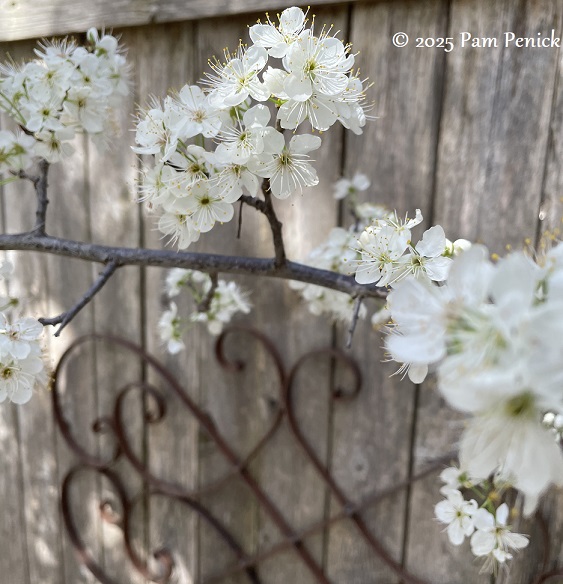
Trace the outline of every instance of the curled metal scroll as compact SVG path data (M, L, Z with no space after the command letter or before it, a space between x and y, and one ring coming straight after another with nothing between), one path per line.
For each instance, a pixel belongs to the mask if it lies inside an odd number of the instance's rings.
M258 343L267 354L277 381L279 396L270 424L255 445L243 457L237 453L208 414L200 408L170 372L159 362L134 343L114 336L93 334L77 339L61 357L54 374L52 396L55 420L65 440L80 461L64 478L61 497L63 519L79 559L102 584L119 584L98 563L82 538L74 517L70 494L77 475L88 470L100 474L110 483L117 496L120 512L114 512L107 501L100 503L100 512L103 519L119 527L123 533L124 550L135 570L147 580L159 584L169 584L172 575L174 560L171 550L161 549L153 553L159 569L151 569L148 562L136 553L131 542L130 516L134 507L143 499L143 492L129 495L115 469L117 460L127 460L142 480L145 495L169 497L187 507L215 532L233 553L236 561L220 573L204 579L202 584L220 583L233 574L242 573L251 584L261 584L257 569L260 563L277 554L291 550L299 561L303 563L317 583L332 584L321 565L305 546L305 538L328 531L336 522L347 521L354 525L358 534L376 556L398 575L404 584L428 584L406 570L386 549L369 528L361 514L369 508L440 469L453 456L442 457L424 471L390 488L367 497L359 504L351 502L303 434L295 408L295 386L298 375L307 363L321 359L349 373L351 384L348 388L330 387L330 397L337 402L355 397L361 389L361 373L355 361L341 350L331 348L312 351L302 356L288 372L275 346L264 334L248 327L231 327L221 335L216 344L216 360L227 373L236 374L246 367L245 363L228 357L226 339L231 336L244 335ZM136 453L127 436L126 398L136 391L145 403L144 421L147 426L165 423L167 414L165 392L173 394L196 421L229 465L223 476L193 490L157 476ZM101 342L125 349L156 374L158 382L137 381L128 383L118 390L111 414L94 419L91 429L95 434L108 433L115 439L112 454L104 458L87 450L76 437L76 432L64 414L60 387L65 367L78 350L93 342ZM250 471L250 464L261 452L284 423L329 492L343 509L298 531L293 527L279 507L263 489ZM203 496L211 492L227 488L234 478L241 481L253 495L261 510L279 530L283 539L270 547L252 555L247 554L229 529L204 505ZM545 559L542 571L533 584L547 582L561 573L550 569ZM545 541L547 559L549 539L546 534Z

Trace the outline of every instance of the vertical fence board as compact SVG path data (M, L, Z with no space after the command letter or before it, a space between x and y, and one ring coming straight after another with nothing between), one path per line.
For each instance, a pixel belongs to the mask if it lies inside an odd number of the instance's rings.
M0 411L0 453L4 466L0 481L0 488L5 495L0 501L0 539L5 545L5 551L0 560L0 572L9 576L8 584L27 584L29 580L29 570L26 545L26 537L24 514L24 501L22 467L22 461L19 440L19 406L4 404ZM6 215L6 208L13 204L13 196L9 197L5 186L0 186L1 203L0 208L0 222L3 233L8 232L9 227ZM3 114L0 118L0 130L8 129L11 125ZM19 264L16 254L5 253L2 261L12 254L12 262ZM10 46L2 45L2 56L10 50Z
M59 544L60 530L58 506L57 463L55 449L54 424L51 416L45 413L51 411L51 398L45 387L36 392L30 402L14 411L21 469L22 475L20 516L23 521L12 527L26 537L26 552L23 582L28 578L30 582L52 581L61 578L60 553ZM16 266L18 276L12 292L25 300L25 313L35 317L46 316L49 310L49 286L45 284L47 276L47 269L44 255L35 254L10 254ZM34 223L36 202L34 190L30 182L21 180L5 186L5 222L7 232L19 232L31 229ZM9 45L6 50L16 62L32 57L35 42L28 41ZM8 572L10 578L16 578L17 569L14 574Z
M560 238L563 230L563 168L561 164L563 157L563 52L560 48L558 56L555 97L554 97L550 127L550 138L548 150L543 201L539 214L540 224L539 233L540 237L546 229ZM550 568L554 569L563 563L563 491L559 489L554 491L543 506L543 513L549 522L548 531L551 542Z
M136 156L131 149L134 137L131 130L136 97L133 85L130 94L124 102L123 107L116 115L113 126L114 134L105 148L97 148L92 142L88 146L88 178L90 202L90 225L92 242L108 245L138 247L141 243L140 218L135 189L136 171ZM95 298L93 304L95 332L121 336L137 343L142 343L142 298L139 267L125 267L118 270ZM96 381L98 388L98 416L111 415L117 394L127 383L138 381L142 378L141 364L131 353L105 343L97 343L95 347ZM119 527L103 522L102 529L104 567L118 582L144 582L133 570L129 561L124 561L123 537ZM126 402L127 435L136 452L143 452L142 400L138 393ZM141 489L141 479L129 470L123 456L116 468L131 498ZM133 540L136 548L143 548L145 541L144 527L145 523L143 504L139 503L133 510ZM125 31L121 35L121 43L129 48L129 59L135 59L135 32ZM103 481L100 495L103 500L115 500L115 495ZM105 267L99 264L93 268L97 275ZM108 453L113 445L112 437L106 447Z
M86 241L91 238L88 188L86 184L87 153L86 138L79 135L74 142L75 152L70 160L52 167L49 184L50 202L48 213L47 231L53 235ZM95 354L93 346L86 346L68 368L61 387L64 403L63 411L74 432L76 439L95 456L100 452L99 436L92 432L91 425L98 411L98 386L96 377ZM69 309L88 289L97 273L95 267L88 263L59 257L48 257L47 262L49 288L51 295L50 314L55 315ZM100 491L100 478L91 470L78 475L73 485L71 503L74 517L84 538L96 558L103 563L103 550L101 546L101 524L99 511ZM59 339L53 339L51 343L53 359L57 362L65 348L76 338L94 330L93 306L89 305L67 326ZM66 531L63 540L63 562L65 579L76 582L95 582L93 576L79 564ZM57 433L60 482L69 469L76 464L77 459ZM49 329L47 334L52 334L55 329Z
M506 243L519 248L525 236L534 237L541 192L552 103L557 54L553 49L506 48L502 47L504 31L514 31L517 36L535 36L537 32L559 31L561 26L561 3L545 4L514 1L500 3L453 1L448 36L458 37L460 31L470 31L476 37L497 37L500 46L483 49L457 46L447 57L445 96L440 138L435 205L435 222L443 225L449 238L464 237L485 242L492 251L502 252ZM433 507L440 498L438 479L432 478L414 488L411 506L409 554L409 565L424 567L423 575L437 582L489 582L487 576L478 576L480 562L474 562L467 543L459 548L452 547L433 518ZM419 423L415 453L421 462L430 453L445 453L455 444L463 427L460 417L453 414L436 394L425 390L421 393ZM539 560L537 549L524 552L501 581L528 582Z
M260 398L260 388L254 382L255 369L260 361L259 350L252 341L242 338L240 342L248 342L249 349L242 352L250 376L226 375L219 370L213 352L214 340L202 326L191 335L190 344L194 344L198 338L198 364L201 376L199 402L211 416L230 445L241 457L250 450L260 433L263 421L257 408ZM257 544L257 504L253 496L240 480L229 482L227 487L203 499L209 508L226 526L242 548L248 554L255 552ZM237 18L204 20L198 23L196 53L198 78L210 70L206 62L214 56L224 62L223 50L227 47L233 54L237 49L239 40L247 36L246 24L254 19ZM220 571L233 563L234 557L209 529L204 522L200 522L199 578L204 579ZM214 251L220 253L245 254L243 241L236 240L236 218L229 223L215 228L212 233L204 234L193 248L198 251ZM199 487L203 486L232 470L204 433L200 432L199 441ZM244 583L247 577L240 574L226 579L228 583ZM249 224L243 222L243 228L247 236ZM245 212L245 221L253 210L248 208ZM245 280L238 279L243 287L247 288ZM230 279L229 275L220 275L219 278Z
M408 212L412 217L416 208L421 208L428 224L431 204L435 150L439 123L443 54L435 51L425 52L410 45L404 48L394 48L391 43L391 34L402 31L412 36L439 36L445 28L447 3L440 1L354 5L351 32L354 51L360 51L357 60L363 76L368 76L375 83L368 93L368 100L375 100L375 107L371 114L378 117L367 125L361 137L347 136L345 171L350 178L356 171L368 174L372 182L368 197L370 201L396 208L400 216ZM352 353L362 365L364 388L359 397L348 404L341 404L335 409L332 466L338 480L352 500L359 501L408 477L410 454L409 428L413 421L414 388L396 377L390 378L394 365L383 365L380 336L367 325L358 325L354 336ZM341 525L331 538L328 556L329 574L337 582L397 582L401 580L361 541L356 528L351 525ZM382 503L364 512L365 522L396 562L402 563L405 514L407 493L399 492Z
M170 26L145 27L137 29L131 53L136 59L136 72L139 106L146 107L152 94L159 99L165 96L169 88L180 89L193 75L194 61L195 25L187 23ZM197 427L185 408L164 389L167 397L168 414L162 424L147 427L148 457L151 469L156 476L179 483L186 489L194 489L197 485ZM172 582L186 584L196 580L198 539L197 532L197 519L185 508L164 497L151 497L149 503L149 552L164 546L173 552L175 564ZM145 286L146 344L147 350L161 360L177 378L191 397L197 400L199 377L196 351L192 345L180 358L171 358L161 345L157 331L157 324L164 306L162 301L166 274L163 269L145 269ZM145 212L143 208L144 246L161 248L165 243L156 229L156 217ZM149 375L148 379L151 383L158 382L155 376Z
M284 235L288 257L300 261L315 247L324 241L338 220L337 205L332 196L332 182L338 176L342 155L342 129L338 123L322 135L322 146L311 154L319 177L319 185L294 194L285 201L274 200L275 207L284 225ZM260 473L261 484L278 504L294 529L300 530L320 520L325 515L328 502L328 491L325 483L301 450L286 423L281 429L261 462ZM310 314L306 303L283 282L256 282L254 286L256 303L254 324L272 336L283 355L288 366L292 366L303 354L312 350L331 346L333 342L332 326L327 317ZM327 357L310 360L302 367L294 385L292 404L300 430L323 465L329 464L331 399L332 372ZM305 584L316 582L307 565L293 552L266 562L261 572L267 583L299 582ZM332 8L314 8L316 33L324 26L333 26L333 34L340 30L339 37L344 40L347 27L348 11L344 5ZM305 546L317 564L325 568L326 532L304 540ZM278 539L271 523L261 513L260 520L260 549L266 549ZM271 234L266 231L256 249L271 248ZM256 380L266 389L271 383L265 375ZM307 122L299 132L308 134L311 130ZM286 132L286 141L291 138L292 132Z

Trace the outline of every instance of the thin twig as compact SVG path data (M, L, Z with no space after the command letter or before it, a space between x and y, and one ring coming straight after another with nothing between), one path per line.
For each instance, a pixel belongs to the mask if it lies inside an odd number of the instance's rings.
M12 175L20 178L21 179L29 180L31 182L35 184L39 179L39 177L37 176L31 175L27 173L27 172L23 170L18 170L20 171L10 171Z
M287 262L282 232L282 224L277 217L273 206L272 197L269 187L269 181L265 180L262 186L262 191L264 195L264 200L259 199L248 195L243 195L240 200L245 203L255 208L266 216L269 222L272 233L275 255L275 263L277 267L283 266Z
M244 195L240 198L241 202L251 206L261 213L265 215L269 222L272 233L272 237L274 241L274 247L276 267L282 267L287 261L282 234L282 225L276 214L272 201L272 196L268 187L262 186L262 191L264 194L264 200L248 195ZM265 185L267 181L262 184Z
M167 268L179 267L210 273L214 272L271 277L308 283L343 292L355 297L361 295L365 298L374 298L383 299L387 297L387 289L371 285L358 284L353 277L288 261L282 267L277 266L274 259L233 256L140 248L114 247L82 242L28 232L17 234L0 234L0 250L35 251L106 264L113 261L119 267L127 265L152 266Z
M78 302L69 310L57 316L49 318L42 318L38 319L41 324L45 326L49 325L53 326L60 323L60 326L54 334L57 338L70 321L87 305L106 283L116 270L119 265L114 261L110 261L92 285Z
M286 261L285 247L284 245L282 231L282 224L277 217L273 205L272 198L269 187L269 181L264 181L263 186L263 190L266 206L266 210L265 214L269 222L272 233L275 255L276 266L280 267L284 265Z
M348 335L346 343L346 350L351 348L353 336L357 325L360 310L363 299L363 295L358 295L355 301L354 306L353 314L348 331Z
M215 271L209 274L211 281L211 286L205 297L203 299L198 305L197 308L198 312L207 312L211 305L218 283L218 275Z
M49 202L47 194L48 186L48 178L49 164L46 160L42 159L39 162L39 176L34 183L37 199L36 222L35 221L34 231L41 235L46 235L46 219L47 207Z
M241 239L242 222L242 218L244 201L240 199L239 213L238 220L237 235L237 239Z

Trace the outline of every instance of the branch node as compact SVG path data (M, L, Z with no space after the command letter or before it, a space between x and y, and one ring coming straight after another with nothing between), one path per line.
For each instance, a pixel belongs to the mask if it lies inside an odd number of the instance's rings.
M82 297L76 303L71 309L54 317L46 318L39 318L38 321L44 326L51 326L60 325L54 334L55 337L59 337L62 331L73 318L87 305L106 283L119 266L115 260L111 260L92 285Z

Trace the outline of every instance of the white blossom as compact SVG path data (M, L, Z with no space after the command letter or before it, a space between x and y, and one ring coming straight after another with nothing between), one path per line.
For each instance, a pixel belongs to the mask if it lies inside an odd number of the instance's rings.
M270 179L270 190L275 197L283 199L288 197L297 190L318 184L318 178L316 172L310 163L308 153L320 147L321 139L317 136L305 134L292 137L287 147L285 144L285 140L281 134L277 132L269 136L264 148L264 153L256 157L256 161L249 165L252 171L259 176Z
M258 74L266 65L268 58L267 50L258 46L252 46L245 50L241 45L233 58L227 51L225 55L225 64L218 61L210 62L213 72L207 75L210 89L209 102L212 106L221 108L236 106L243 103L249 96L258 101L265 101L270 97L267 89L259 79Z
M474 524L473 517L478 509L478 503L474 500L466 501L458 490L451 490L447 492L447 498L439 503L435 506L435 514L437 519L441 522L447 524L447 531L449 539L452 544L457 546L462 544L465 538L472 535L474 531Z
M305 15L301 9L296 7L286 8L278 17L279 21L279 26L273 25L267 13L268 24L259 23L250 27L249 33L252 41L256 45L267 49L269 54L273 57L280 58L284 57L290 47L295 41L303 30L306 22Z
M471 547L473 554L479 557L488 556L490 561L490 565L494 566L497 562L501 564L512 558L511 550L516 550L521 549L527 546L529 542L526 536L516 533L511 532L510 528L507 524L509 509L505 502L497 508L495 516L485 509L479 509L474 516L474 524L476 529L471 538Z

